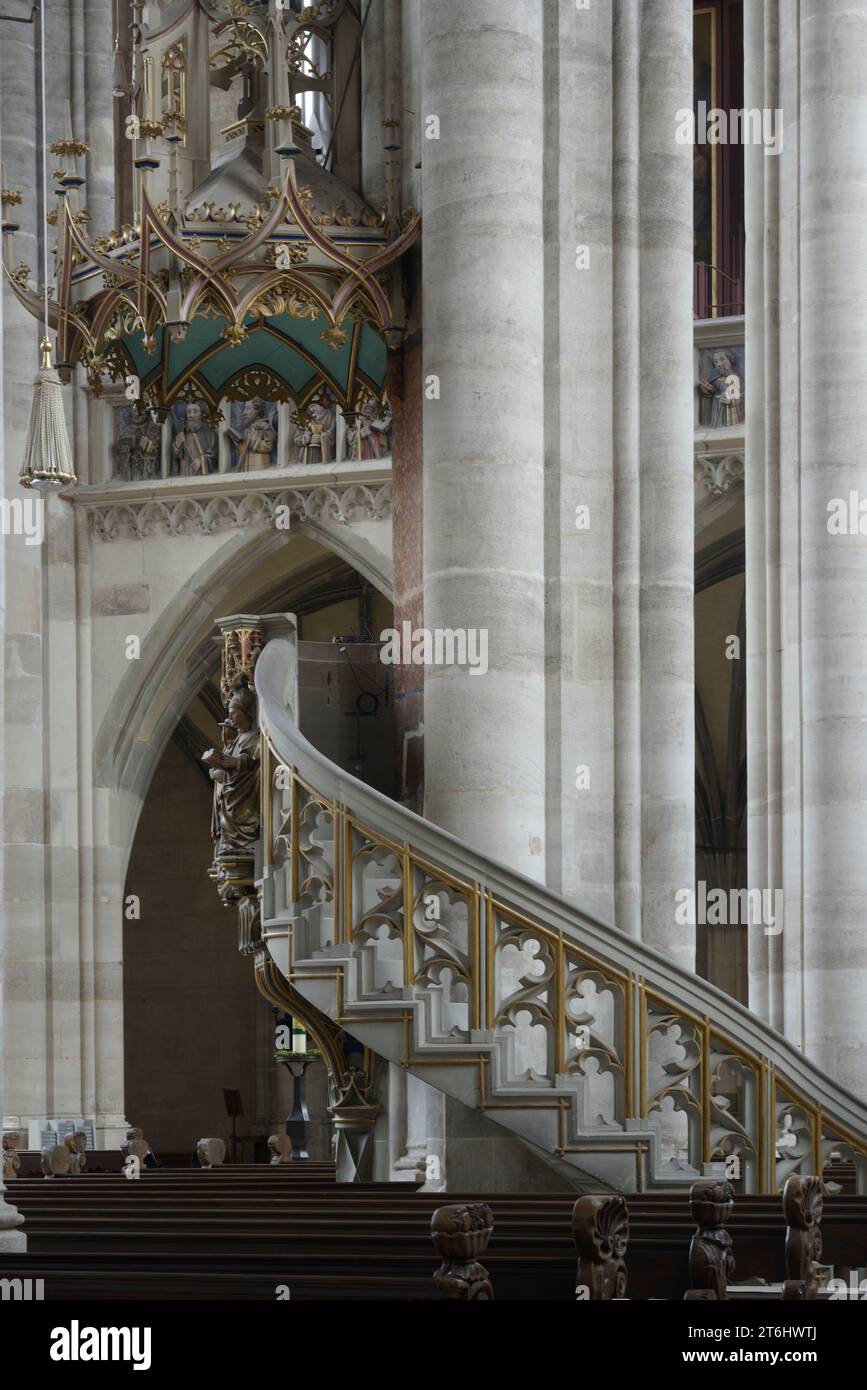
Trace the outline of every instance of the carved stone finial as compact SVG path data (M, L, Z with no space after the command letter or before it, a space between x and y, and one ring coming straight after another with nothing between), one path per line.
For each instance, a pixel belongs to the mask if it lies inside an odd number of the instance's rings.
M3 1134L2 1148L3 1152L3 1182L17 1178L21 1163L21 1159L16 1149L21 1137L19 1131L9 1131Z
M226 1149L225 1143L220 1137L201 1138L197 1144L196 1153L201 1167L210 1169L222 1165L225 1157Z
M623 1197L615 1195L587 1195L576 1200L572 1215L572 1232L579 1258L576 1277L576 1301L603 1301L626 1298L627 1274L625 1259L629 1234L628 1207Z
M802 1176L793 1173L786 1181L783 1191L783 1210L787 1225L785 1248L786 1278L783 1295L785 1301L802 1301L816 1299L818 1294L816 1267L822 1253L821 1221L823 1209L823 1197L820 1179L815 1175Z
M735 1267L731 1235L725 1228L732 1214L734 1206L734 1190L730 1182L718 1180L693 1184L690 1190L690 1206L697 1228L691 1239L689 1255L690 1288L684 1295L685 1300L728 1300L727 1281L733 1276Z
M443 1262L433 1278L441 1297L452 1300L493 1300L493 1291L489 1273L478 1260L486 1251L493 1229L493 1212L486 1204L444 1206L434 1212L431 1222L431 1231L434 1247Z

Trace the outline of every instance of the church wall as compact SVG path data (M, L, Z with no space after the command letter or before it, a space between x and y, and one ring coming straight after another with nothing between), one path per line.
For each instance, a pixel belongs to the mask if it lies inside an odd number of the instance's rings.
M206 874L213 852L210 830L211 788L206 780L172 742L161 759L142 812L130 861L124 894L140 898L141 919L123 922L125 1102L129 1122L142 1127L159 1157L160 1149L190 1152L200 1137L230 1133L221 1088L240 1088L248 1117L253 1115L256 1096L256 1011L269 1008L252 986L248 961L238 954L235 915L224 908ZM249 1130L250 1119L238 1123L241 1134Z

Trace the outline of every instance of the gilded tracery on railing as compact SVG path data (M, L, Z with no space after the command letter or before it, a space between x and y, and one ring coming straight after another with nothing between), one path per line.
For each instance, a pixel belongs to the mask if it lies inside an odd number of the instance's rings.
M339 944L350 948L365 1006L387 1000L393 1011L379 1019L404 1024L404 1066L478 1066L482 1110L526 1109L559 1111L559 1153L634 1153L638 1189L647 1178L647 1153L655 1148L654 1182L720 1175L741 1192L779 1192L790 1175L821 1174L824 1191L838 1190L828 1165L849 1162L867 1178L867 1144L783 1079L774 1063L649 985L643 976L589 952L569 937L502 900L498 892L372 827L348 806L324 796L281 760L263 733L265 864L285 871L290 898L313 928L314 953ZM423 1004L425 1043L459 1044L454 1053L414 1054L410 1023L417 1003ZM351 1028L351 1018L343 1016L343 966L338 966L338 1021ZM500 1054L494 1067L489 1040L496 1038Z

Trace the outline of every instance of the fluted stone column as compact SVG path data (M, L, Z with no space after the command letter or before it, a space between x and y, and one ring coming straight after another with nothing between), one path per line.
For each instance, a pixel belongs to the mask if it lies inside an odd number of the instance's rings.
M692 887L695 880L694 545L692 317L693 220L692 148L674 141L676 112L692 105L693 14L691 0L666 0L666 4L644 3L641 8L639 211L640 215L640 526L641 566L639 609L641 674L642 884L642 938L688 968L694 967L694 931L674 921L673 890Z
M546 48L545 223L545 482L546 645L549 655L546 689L547 799L546 873L549 885L601 920L615 922L615 852L613 782L614 731L612 621L612 546L615 530L612 431L615 426L612 299L612 26L609 6L591 6L586 12L560 2L543 6ZM638 534L633 513L629 533Z
M428 390L424 410L424 614L427 629L482 629L488 631L488 672L481 676L447 665L425 670L426 815L471 844L540 880L545 872L543 373L543 5L519 0L439 0L422 6L424 369Z
M676 112L691 105L692 10L686 0L660 5L631 0L579 10L567 0L545 6L546 70L545 465L546 469L548 881L580 907L665 951L690 969L694 962L694 932L675 921L676 892L694 883L692 239L691 149L675 142ZM576 507L587 508L577 527Z
M835 499L867 498L867 328L861 290L867 255L867 0L801 0L794 24L792 5L765 0L751 17L747 104L783 108L784 150L777 158L753 149L747 165L748 244L754 247L747 282L748 361L762 367L761 389L749 388L755 416L748 419L747 460L748 639L750 654L750 872L753 885L785 890L783 933L774 940L753 929L750 984L757 1005L831 1075L860 1095L867 1094L867 682L867 535L830 533L828 505Z
M94 795L89 550L86 517L63 498L46 499L44 542L30 546L17 536L5 538L3 631L6 698L2 775L7 977L5 996L5 1103L10 1123L23 1127L46 1117L95 1119L97 1146L114 1146L123 1134L122 895L125 855L110 843L123 818L104 792ZM49 68L47 141L66 135L70 113L76 137L96 140L92 164L103 165L106 130L87 130L88 113L111 102L111 65L98 59L101 44L111 43L111 7L107 0L72 6L49 0L45 11ZM41 282L41 121L38 105L38 34L32 25L0 21L0 87L4 159L9 185L25 192L14 254L31 267L31 279ZM17 482L38 359L40 327L4 286L4 496L26 498ZM85 398L75 381L63 391L79 480L89 482ZM113 225L104 169L96 175L96 216ZM86 185L79 198L87 204L91 189ZM106 33L94 37L101 15ZM30 6L20 4L16 12L29 16Z

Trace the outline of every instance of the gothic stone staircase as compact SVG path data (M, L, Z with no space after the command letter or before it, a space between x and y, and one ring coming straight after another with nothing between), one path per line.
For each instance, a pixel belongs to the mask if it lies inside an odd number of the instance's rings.
M283 636L267 642L255 670L262 734L263 837L261 887L261 936L277 969L305 999L381 1056L406 1067L467 1106L478 1108L579 1177L627 1192L683 1188L702 1175L727 1173L744 1193L777 1192L791 1172L824 1174L829 1192L835 1189L830 1167L841 1161L854 1162L859 1192L867 1191L867 1105L827 1078L790 1043L726 994L635 940L586 916L561 897L486 857L363 784L319 754L300 733L292 716L295 642Z

